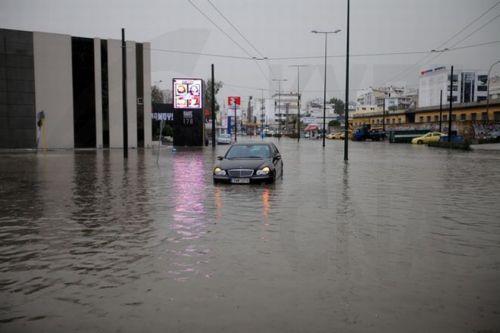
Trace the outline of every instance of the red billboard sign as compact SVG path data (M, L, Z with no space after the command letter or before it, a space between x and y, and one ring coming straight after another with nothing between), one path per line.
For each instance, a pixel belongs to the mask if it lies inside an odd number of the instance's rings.
M241 104L241 100L239 96L229 96L228 99L228 106L236 106L234 105L240 106Z

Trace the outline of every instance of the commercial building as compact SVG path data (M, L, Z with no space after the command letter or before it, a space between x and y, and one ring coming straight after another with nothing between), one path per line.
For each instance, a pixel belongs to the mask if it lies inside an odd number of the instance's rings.
M370 125L374 128L382 128L384 121L387 129L421 128L422 129L437 130L439 127L440 117L445 126L447 126L449 111L448 106L444 106L441 113L439 106L418 108L414 110L396 110L386 112L385 117L379 111L360 113L353 113L351 122L354 127L359 127L363 125ZM452 110L452 120L453 124L469 121L473 123L500 123L500 99L491 100L488 109L485 101L469 103L454 104Z
M441 66L432 66L421 70L419 78L419 92L418 107L427 107L439 105L442 91L442 100L443 104L449 103L451 97L453 103L470 103L485 100L487 96L487 73L482 71L467 71L454 68L452 91L450 95L450 85L451 67Z
M128 148L151 146L151 137L150 47L149 43L126 42L126 54L127 100L123 101L122 88L122 48L120 40L75 37L61 34L0 29L0 148L123 148L123 103L125 102L128 110L127 116Z

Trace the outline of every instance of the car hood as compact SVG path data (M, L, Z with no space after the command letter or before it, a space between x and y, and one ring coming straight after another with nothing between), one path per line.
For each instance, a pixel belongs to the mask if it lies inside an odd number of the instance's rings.
M225 170L230 169L256 169L262 167L266 165L268 166L272 166L272 159L236 159L228 160L230 159L225 159L221 161L215 165Z

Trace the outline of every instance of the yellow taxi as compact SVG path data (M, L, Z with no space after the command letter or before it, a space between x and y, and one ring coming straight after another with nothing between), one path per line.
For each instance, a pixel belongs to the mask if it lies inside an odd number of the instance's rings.
M418 137L412 139L411 143L414 144L427 144L433 142L438 142L442 136L446 136L447 135L439 132L429 132L422 136Z

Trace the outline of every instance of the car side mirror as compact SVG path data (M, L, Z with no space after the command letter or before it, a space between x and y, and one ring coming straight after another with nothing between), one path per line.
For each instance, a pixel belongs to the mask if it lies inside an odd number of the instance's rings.
M217 160L223 160L223 156L217 156Z
M281 155L280 154L276 154L278 155L275 155L274 159L276 160L280 160L281 159Z

